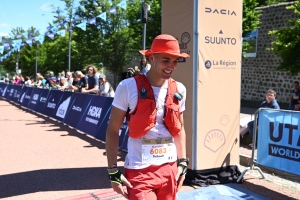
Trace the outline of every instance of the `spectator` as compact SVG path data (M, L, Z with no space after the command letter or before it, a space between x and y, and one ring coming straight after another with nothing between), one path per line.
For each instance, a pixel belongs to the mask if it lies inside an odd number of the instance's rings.
M291 92L290 101L288 110L295 110L296 106L300 103L298 102L299 100L300 91L299 88L299 83L298 81L294 81L293 86L294 89Z
M80 71L76 71L75 74L77 80L77 84L73 84L75 83L73 81L72 88L75 92L81 92L82 90L82 88L86 88L86 90L88 86L87 81L87 77Z
M260 108L265 108L280 109L280 107L275 98L276 98L276 92L273 90L268 90L265 97L266 100L261 103ZM249 122L247 126L251 139L253 139L254 127L254 120L253 120ZM253 144L253 140L249 145L252 149ZM257 127L258 125L258 118L257 120Z
M104 75L99 75L99 89L97 93L99 95L109 97L114 97L114 90L110 83L106 80L106 76Z
M86 89L87 88L82 88L82 93L92 94L96 94L98 90L99 86L98 77L96 75L97 71L96 67L92 65L88 65L85 70L88 75L87 74L88 79L87 80L88 88Z
M46 79L41 75L38 76L38 80L36 86L36 87L43 88L44 88L44 87L46 83Z
M46 81L46 86L47 84L49 88L56 88L57 83L58 85L58 80L55 76L54 78L54 73L53 72L49 72L49 76Z
M148 63L147 62L146 58L142 58L140 64L140 70L142 74L143 74L149 71L151 67L152 66Z
M39 79L39 77L42 75L39 73L36 74L35 85L36 87L40 87L41 83ZM39 83L40 83L40 84L39 85Z
M66 80L68 84L68 86L71 86L73 82L73 77L71 72L67 72L66 75Z
M186 92L185 86L181 83L177 82L171 78L172 72L177 68L177 60L182 57L186 58L190 56L181 52L178 41L172 36L164 34L156 37L153 42L150 50L143 50L139 52L148 57L151 63L156 68L152 68L145 74L122 80L116 90L106 134L106 148L108 163L108 171L112 186L114 190L128 199L157 199L172 200L176 199L176 193L182 185L187 170L187 166L189 161L186 157L186 143L183 116L183 111L185 110ZM119 135L119 130L127 113L129 133L128 144L128 152L124 164L124 176L117 168L118 145ZM123 181L127 187L127 194L123 189L122 185ZM179 99L173 97L178 92L182 97Z
M60 90L64 90L68 87L68 83L65 77L63 76L61 76L58 84L56 87Z
M25 86L31 87L32 83L32 81L31 81L29 76L26 76L25 80L25 84L24 82Z
M22 84L22 79L17 75L13 78L15 79L11 82L14 84L19 85L17 84Z
M21 80L21 84L25 84L25 81L23 76L22 75L21 73L19 77Z
M132 68L128 68L126 75L126 78L130 78L135 76L135 70Z
M9 83L9 78L7 73L4 78L4 83Z

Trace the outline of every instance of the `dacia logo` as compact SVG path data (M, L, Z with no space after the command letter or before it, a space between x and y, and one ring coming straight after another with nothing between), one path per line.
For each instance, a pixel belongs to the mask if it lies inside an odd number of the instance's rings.
M224 9L214 9L206 7L205 8L205 12L208 13L216 14L229 15L233 15L237 16L235 12L236 11L232 11Z

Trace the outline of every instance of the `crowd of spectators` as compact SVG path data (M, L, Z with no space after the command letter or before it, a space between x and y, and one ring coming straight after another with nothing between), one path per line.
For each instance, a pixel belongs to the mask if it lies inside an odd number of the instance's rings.
M114 97L114 90L110 83L106 80L106 76L97 72L97 68L92 65L87 65L84 72L80 71L68 72L64 75L65 74L60 74L57 76L51 71L44 76L40 73L36 74L35 81L28 76L25 77L25 79L20 75L16 75L10 79L7 73L3 78L3 82L13 84L24 85L28 87L34 87L50 89L56 89L64 91L81 92L79 93L99 95L110 97Z

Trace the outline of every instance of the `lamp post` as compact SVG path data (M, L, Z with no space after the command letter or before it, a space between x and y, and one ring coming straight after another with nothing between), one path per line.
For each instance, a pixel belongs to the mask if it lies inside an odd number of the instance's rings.
M68 37L68 70L70 73L71 69L71 41L72 29L72 25L75 21L76 24L77 21L81 21L82 19L83 18L76 19L75 18L73 22L71 19L71 17L69 21L67 21L69 25L68 29L67 29L69 34ZM65 20L65 17L57 16L53 16L56 18L61 20Z
M19 50L17 50L17 54L16 67L16 73L19 74L18 71L19 73Z
M68 22L69 26L67 30L68 30L68 69L69 73L71 69L71 36L72 32L71 27L72 27L72 23L71 18ZM61 20L65 20L65 17L57 16L53 16L56 18Z
M70 73L71 65L71 36L72 30L70 29L71 25L70 27L71 23L71 20L69 23L70 23L68 33L69 33L68 36L68 70Z
M36 45L36 57L35 70L35 76L36 76L38 68L38 43L39 42L35 41ZM36 81L37 81L37 80L36 79Z
M141 16L141 21L143 25L142 42L142 49L145 50L146 46L146 26L148 15L148 11L150 10L150 6L146 3L146 0L144 0L144 1L141 6L141 11L142 9Z

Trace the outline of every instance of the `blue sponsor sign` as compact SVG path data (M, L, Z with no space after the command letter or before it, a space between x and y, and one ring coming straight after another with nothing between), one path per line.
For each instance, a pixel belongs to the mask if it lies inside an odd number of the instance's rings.
M81 118L77 127L77 129L89 134L93 136L95 136L97 129L101 124L101 123L110 111L109 109L112 103L113 98L101 97L103 96L88 95L92 98L89 103L85 105L85 110Z
M27 107L29 102L31 98L31 93L32 95L33 88L29 87L23 87L23 89L21 93L21 96L19 100L20 105L25 106L23 107Z
M46 106L47 102L48 95L50 90L48 89L44 89L38 88L40 89L40 93L39 98L35 107L35 111L40 113L44 113L44 110Z
M2 93L4 89L6 84L0 82L0 96L2 96Z
M12 98L14 91L14 86L13 88L14 85L9 84L7 88L6 89L6 93L5 91L4 98L7 98L5 99L10 100Z
M53 90L51 89L49 93L47 101L46 106L43 111L43 115L44 114L50 117L54 117L55 115L55 111L63 95L63 92L59 90Z
M42 89L38 88L34 88L32 93L31 98L29 102L27 107L30 109L35 110L35 109L37 105L37 103L39 99L40 94Z
M107 127L110 119L111 105L107 113L97 130L96 133L95 137L100 140L104 142L106 141L106 133ZM119 140L118 147L121 148L124 140L124 138L128 130L126 119L125 117L124 120L119 130Z
M271 110L264 109L259 112L258 139L258 154L257 160L259 164L295 174L300 175L299 167L300 167L300 112L292 112L276 110L271 109Z
M23 86L19 85L14 85L14 90L13 95L11 99L13 101L17 103L18 103L18 101L20 97Z
M1 90L1 94L0 94L3 98L5 95L6 91L8 87L8 84L4 84Z
M109 107L109 108L106 113L102 121L99 125L97 129L95 134L95 138L96 138L104 142L106 141L106 132L110 117L111 108L111 104ZM119 130L119 137L121 134L121 130ZM120 143L120 137L119 139L119 145Z
M76 128L87 105L88 105L92 98L92 97L93 96L80 93L74 93L72 96L72 98L69 106L68 111L64 120L64 123L68 124L68 125Z
M67 113L69 105L71 101L73 92L71 92L65 91L64 93L63 91L62 97L61 97L59 102L56 107L54 112L53 115L54 118L59 120L62 121L63 121Z

